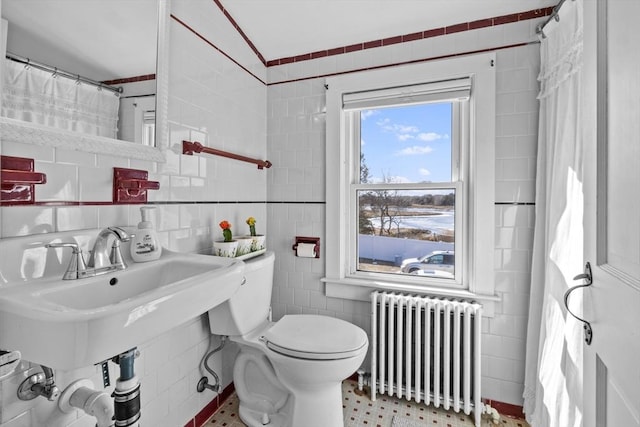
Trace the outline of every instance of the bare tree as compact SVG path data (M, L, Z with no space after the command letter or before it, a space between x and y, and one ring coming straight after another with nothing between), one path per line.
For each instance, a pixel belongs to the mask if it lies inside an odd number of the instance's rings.
M370 192L369 202L373 210L377 213L380 223L379 236L384 234L391 235L392 224L396 224L399 233L399 222L398 217L400 213L400 208L405 207L409 205L409 199L399 195L397 190L375 190ZM382 181L385 183L393 183L393 177L383 172L382 175Z
M374 234L374 228L371 223L365 212L364 208L368 203L368 194L365 194L359 197L359 232L361 234ZM368 167L363 153L361 151L360 156L360 183L368 183L370 176Z

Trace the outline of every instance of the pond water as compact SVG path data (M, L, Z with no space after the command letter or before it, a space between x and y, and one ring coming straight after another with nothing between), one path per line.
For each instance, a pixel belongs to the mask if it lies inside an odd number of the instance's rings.
M424 212L426 215L415 215L405 216L399 215L394 218L395 222L394 226L398 226L401 228L410 228L424 230L431 230L432 232L441 233L454 230L454 211L447 211L422 208L410 208L406 211L417 212ZM379 218L371 218L370 221L374 227L380 227L380 222Z

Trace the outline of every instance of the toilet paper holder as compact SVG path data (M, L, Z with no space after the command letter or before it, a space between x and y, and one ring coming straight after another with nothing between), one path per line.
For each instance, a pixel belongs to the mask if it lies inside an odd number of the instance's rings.
M298 256L297 251L299 243L312 244L314 245L315 258L320 258L320 237L313 237L295 236L295 242L292 248L296 256Z

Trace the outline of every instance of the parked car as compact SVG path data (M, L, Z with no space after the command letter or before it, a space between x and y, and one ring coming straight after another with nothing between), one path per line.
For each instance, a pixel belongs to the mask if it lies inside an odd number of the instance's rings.
M446 272L453 276L454 272L455 260L454 251L435 251L420 258L411 258L403 260L401 266L401 271L405 273L425 275L431 275L432 272Z

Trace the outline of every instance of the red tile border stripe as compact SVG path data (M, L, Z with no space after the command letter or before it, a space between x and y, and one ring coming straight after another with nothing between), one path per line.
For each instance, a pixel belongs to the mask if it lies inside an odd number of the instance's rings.
M488 404L498 411L501 415L505 415L511 417L521 419L525 419L525 415L523 411L523 407L518 405L510 404L498 401L486 399L482 399L484 403Z
M214 2L237 31L264 65L267 66L267 62L263 56L237 23L231 15L225 8L219 0L212 0Z
M537 9L506 15L469 22L456 24L445 27L426 30L424 31L364 42L325 50L296 56L276 59L266 61L266 66L269 67L319 58L325 56L331 56L338 55L364 49L375 48L392 44L408 42L454 33L474 30L476 29L539 18L545 16L549 16L553 13L554 7L547 7L549 8ZM221 0L214 0L218 5Z
M265 82L253 73L224 51L218 47L194 29L174 15L172 14L169 16L175 21L184 27L195 35L210 46L219 52L224 56L253 77L261 83L266 84ZM236 30L240 28L236 26Z
M437 60L481 53L526 46L533 42L525 42L523 43L519 43L469 51L455 53L437 56L417 59L374 66L348 70L331 73L313 75L299 78L267 83L268 86L283 84L329 77L354 73L359 72L394 67L404 65L413 64Z
M224 7L220 0L212 0L260 60L267 68L275 66L316 59L328 56L339 55L356 51L425 39L453 33L467 31L514 22L538 18L551 15L555 8L551 7L537 9L464 23L455 24L446 27L436 28L418 32L359 43L289 57L267 60L262 55L230 14ZM183 21L171 13L171 18L175 20L252 76L265 85L269 85L225 52L204 37ZM421 62L433 58L408 62ZM274 83L276 84L290 82L290 81ZM487 49L482 51L495 50ZM316 78L321 76L309 77Z
M226 387L207 404L191 419L184 424L184 427L203 427L209 419L222 405L226 400L235 390L234 384L232 383Z
M156 74L149 74L145 75L137 76L112 80L102 81L103 84L108 85L115 85L129 83L145 81L153 80L156 78Z

